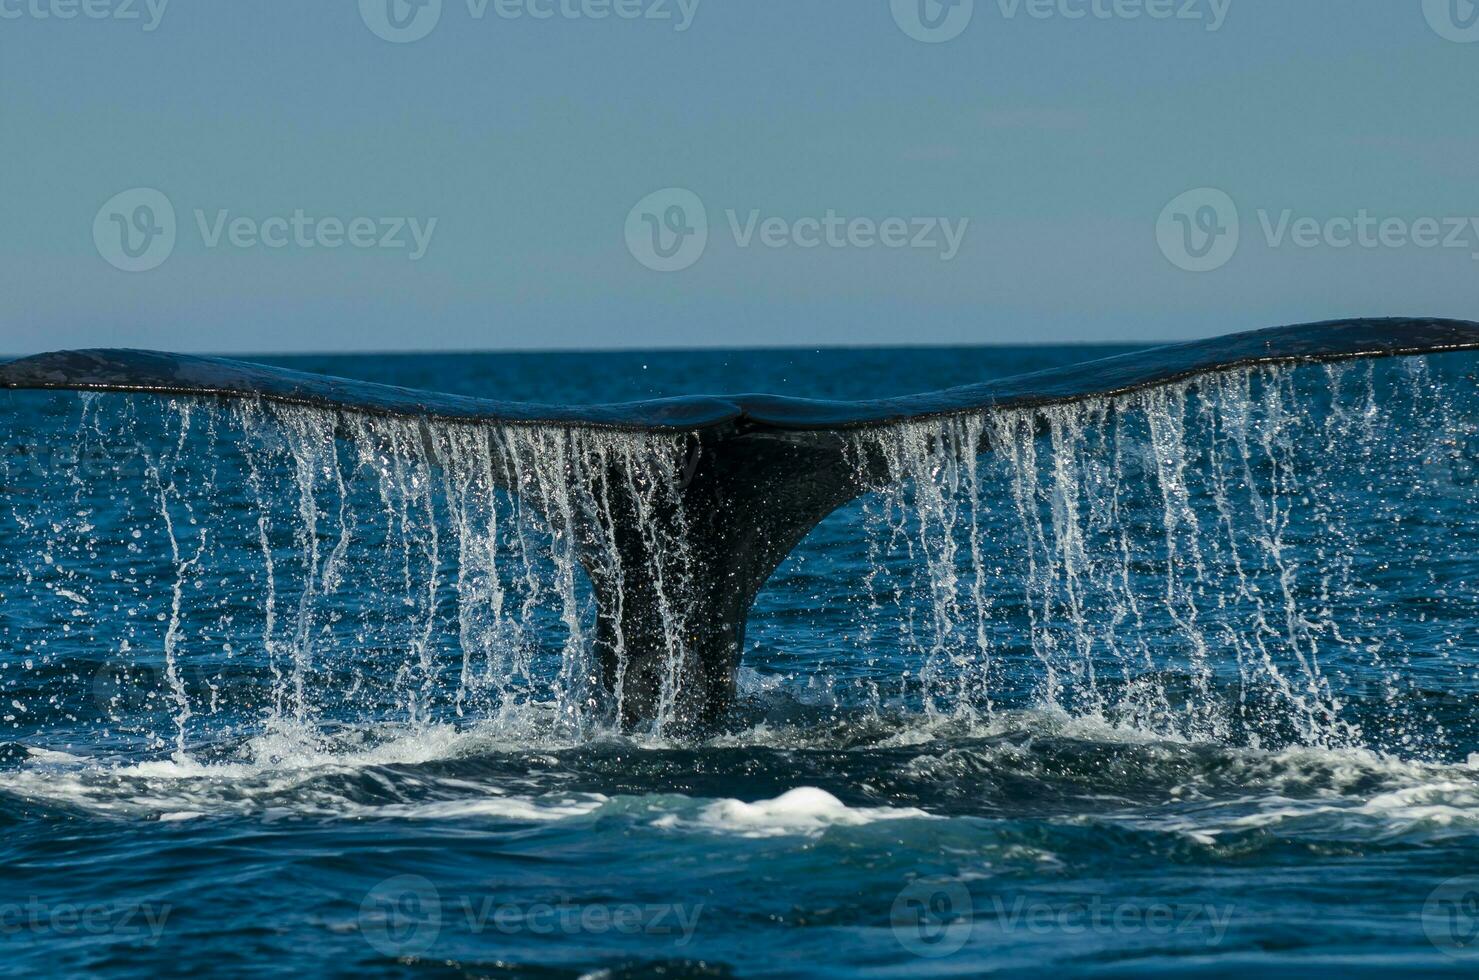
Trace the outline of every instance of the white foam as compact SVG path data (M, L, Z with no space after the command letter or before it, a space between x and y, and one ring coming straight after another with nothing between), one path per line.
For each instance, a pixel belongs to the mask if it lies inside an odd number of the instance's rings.
M1189 809L1138 811L1098 818L1162 832L1181 834L1209 846L1226 834L1255 831L1281 835L1347 833L1387 839L1458 832L1469 833L1479 827L1479 783L1469 762L1453 765L1396 758L1367 750L1300 747L1273 752L1250 749L1228 749L1224 774L1234 776L1249 792L1230 798L1207 793L1198 779L1173 789L1172 796L1201 801Z
M385 816L424 820L461 819L480 817L533 822L546 822L586 815L608 802L608 798L600 794L588 794L580 797L564 798L548 802L527 798L496 796L474 799L443 801L414 804L395 804L362 808L375 816Z
M1431 782L1401 788L1374 796L1358 809L1361 813L1380 818L1389 825L1404 830L1422 828L1437 829L1455 827L1471 829L1479 825L1479 786L1471 780L1438 779Z
M62 764L85 762L83 757L60 751L34 747L26 747L29 760L35 762Z
M135 762L92 759L40 748L28 748L27 766L0 772L0 789L28 799L65 804L109 815L175 821L217 813L259 813L266 817L310 814L331 817L381 814L419 819L452 819L471 815L542 822L587 813L606 801L599 793L576 799L565 793L554 801L510 796L500 787L458 779L430 780L441 790L473 798L412 803L360 804L348 799L329 782L314 782L335 774L358 774L384 766L412 766L496 748L498 744L480 731L441 726L344 731L328 736L310 729L283 724L243 743L235 760L203 762L185 755ZM369 774L393 793L394 783Z
M881 820L904 819L935 819L918 808L850 807L826 791L813 787L798 787L773 799L748 803L735 799L718 800L704 807L694 818L686 819L677 814L668 814L652 822L654 826L665 828L697 827L715 832L736 834L744 837L815 836L833 826L859 826Z

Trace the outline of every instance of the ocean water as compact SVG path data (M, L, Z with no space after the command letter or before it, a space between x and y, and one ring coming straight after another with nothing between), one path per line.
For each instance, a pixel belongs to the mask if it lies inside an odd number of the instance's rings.
M761 593L750 620L735 717L709 738L621 730L590 678L593 604L574 512L603 506L599 493L572 492L569 475L607 462L658 468L666 444L646 436L413 425L295 409L130 395L0 393L0 972L24 974L509 977L866 976L1473 973L1479 953L1479 356L1465 355L1234 372L1113 401L906 425L857 435L858 450L883 454L897 483L833 513L786 561ZM1113 348L1009 348L261 358L303 370L506 399L576 403L744 390L851 399L936 389L1117 353ZM490 483L487 452L518 463L518 492ZM984 436L994 448L976 460L948 451Z

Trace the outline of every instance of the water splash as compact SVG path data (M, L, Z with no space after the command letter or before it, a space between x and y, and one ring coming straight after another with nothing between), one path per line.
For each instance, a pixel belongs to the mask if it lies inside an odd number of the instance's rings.
M267 732L328 746L342 730L392 723L423 730L472 722L587 741L610 731L622 710L602 690L601 642L612 648L618 700L629 658L620 602L637 579L654 588L662 668L652 737L672 723L689 665L686 524L678 488L685 438L572 428L487 426L359 416L298 407L125 396L35 395L39 408L12 432L3 474L9 539L4 558L4 721L17 736L59 744L100 724L118 750L199 758ZM840 516L839 542L857 551L856 585L829 578L817 605L850 621L834 635L832 664L806 667L807 691L826 702L973 722L1024 706L1101 719L1161 736L1229 743L1442 748L1449 736L1425 692L1440 688L1476 612L1472 586L1441 573L1479 534L1469 448L1473 414L1441 372L1417 360L1396 364L1240 370L1115 399L918 421L853 433L848 454L883 484ZM603 626L593 600L593 580L617 600ZM762 594L753 633L765 637L769 600ZM1404 567L1389 561L1395 538L1407 546ZM618 525L635 526L637 543L620 539Z
M76 450L7 473L9 516L19 540L7 552L6 581L37 593L26 618L5 627L12 650L42 651L41 666L72 670L104 692L102 720L158 743L161 736L145 719L156 711L169 715L176 754L247 724L312 731L371 717L423 726L470 715L514 717L535 709L575 732L607 725L612 714L597 702L590 575L623 577L626 557L614 539L610 481L618 474L636 507L636 525L654 553L679 554L683 542L654 515L669 504L680 438L580 430L502 428L365 417L257 402L215 403L126 397L84 400ZM669 659L680 662L686 641L679 584L659 582ZM668 722L681 670L672 665L656 727ZM64 503L47 489L64 472L72 490ZM60 721L81 721L90 706L77 703ZM626 654L618 631L614 653L621 663Z
M1000 703L1029 703L1117 721L1157 733L1213 741L1327 746L1440 742L1412 669L1462 647L1462 623L1475 602L1472 589L1445 589L1444 625L1402 612L1432 602L1428 591L1458 539L1472 531L1473 482L1451 479L1433 450L1452 451L1472 417L1419 365L1240 370L1113 399L923 422L858 434L855 455L886 459L890 484L865 505L864 523L874 529L861 614L874 623L860 632L870 639L895 623L899 642L921 666L916 689L901 702L972 718ZM1412 565L1400 571L1386 561L1394 538L1404 539ZM979 444L990 450L967 465L960 447Z

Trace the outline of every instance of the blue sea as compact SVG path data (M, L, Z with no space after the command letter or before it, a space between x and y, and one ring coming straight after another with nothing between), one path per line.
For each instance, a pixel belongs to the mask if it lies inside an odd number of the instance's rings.
M705 737L622 727L590 679L592 597L566 512L602 504L559 488L594 460L642 463L662 448L638 434L545 432L348 417L321 410L128 394L0 392L0 972L44 976L825 977L1472 974L1479 955L1479 355L1238 370L1114 400L893 426L854 437L889 461L895 485L842 507L811 533L772 576L751 611L734 717ZM1121 353L1121 348L1013 347L250 357L299 370L491 398L572 404L749 391L845 400L933 390ZM490 442L528 465L518 488L492 486L484 461ZM992 451L966 460L941 449L981 437Z

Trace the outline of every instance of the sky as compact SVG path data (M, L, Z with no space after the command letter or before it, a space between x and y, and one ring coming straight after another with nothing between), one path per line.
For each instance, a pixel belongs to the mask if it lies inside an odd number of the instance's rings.
M1479 102L1479 7L1465 0L593 0L0 0L0 291L0 353L92 346L244 352L1162 341L1344 316L1439 315L1479 318Z

